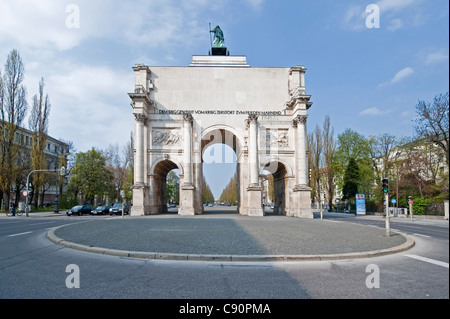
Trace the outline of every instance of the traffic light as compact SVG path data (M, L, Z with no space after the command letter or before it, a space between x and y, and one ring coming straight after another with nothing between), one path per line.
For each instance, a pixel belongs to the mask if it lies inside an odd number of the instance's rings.
M389 192L389 180L387 178L383 178L382 181L382 190L384 194L385 192L385 194Z

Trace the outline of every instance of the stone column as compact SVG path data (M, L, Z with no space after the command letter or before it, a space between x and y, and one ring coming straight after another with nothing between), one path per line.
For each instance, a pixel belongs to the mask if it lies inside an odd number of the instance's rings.
M308 175L307 170L308 166L307 157L307 144L306 127L307 115L298 115L293 122L293 126L297 128L297 173L296 171L297 179L297 187L304 187L304 186L308 187Z
M292 209L289 210L289 216L309 218L313 218L313 214L310 203L311 189L308 185L308 179L307 144L306 127L307 115L297 115L293 121L293 127L297 129L296 161L297 165L296 170L296 184L293 190L292 204Z
M255 187L259 186L259 181L258 158L257 160L258 152L258 126L257 122L258 116L253 114L251 114L248 119L249 127L249 148L248 153L250 168L250 186Z
M191 114L184 114L183 118L184 120L184 154L183 158L184 164L184 179L183 186L193 186L192 177L192 125L193 119Z
M145 182L144 177L144 167L145 163L144 158L145 154L144 135L144 128L146 117L142 114L138 114L134 113L135 118L136 128L135 146L136 152L134 166L135 164L134 170L135 174L134 179L134 184L137 186L143 186Z
M191 114L183 114L184 125L183 140L184 140L183 161L184 175L183 179L183 183L180 188L180 202L179 215L195 215L195 195L194 197L195 188L193 184L192 173L192 153L192 127L193 119Z
M262 206L262 189L259 183L258 146L258 125L257 121L258 117L256 114L250 114L248 118L249 137L248 142L248 149L249 171L250 178L249 179L249 185L247 189L247 209L243 208L244 214L251 216L263 216L264 212Z
M145 152L146 148L145 141L145 123L147 118L144 114L138 113L134 113L135 119L135 150L136 150L134 162L134 174L133 197L133 206L130 214L134 216L140 216L145 215L145 213L147 202L148 190L148 186L145 181Z

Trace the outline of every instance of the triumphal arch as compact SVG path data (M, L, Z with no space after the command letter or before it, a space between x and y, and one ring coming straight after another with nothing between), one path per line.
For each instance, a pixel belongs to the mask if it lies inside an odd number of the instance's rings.
M132 215L137 216L167 212L166 193L166 178L169 171L179 169L180 189L179 215L203 214L202 190L203 174L202 170L203 154L208 146L218 143L229 145L236 152L238 179L238 212L243 215L254 216L263 216L262 183L265 171L273 174L275 186L274 214L309 218L313 217L310 205L310 190L308 182L307 139L307 112L312 103L305 87L305 67L250 67L245 56L231 56L223 50L216 50L212 55L193 56L191 65L181 67L151 66L140 64L134 65L135 81L134 93L129 93L134 116L134 178Z

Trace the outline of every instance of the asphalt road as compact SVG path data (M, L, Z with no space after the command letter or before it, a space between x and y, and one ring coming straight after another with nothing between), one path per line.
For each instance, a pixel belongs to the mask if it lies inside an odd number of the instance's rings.
M279 306L276 300L287 300L294 302L305 299L449 299L449 260L448 221L415 221L408 224L407 221L392 222L391 227L408 233L415 241L415 246L407 251L386 256L358 259L294 262L216 262L160 260L125 257L91 253L68 248L51 242L46 237L48 231L57 226L82 222L93 225L101 219L114 220L107 216L95 216L71 217L50 215L50 217L0 217L0 224L0 299L6 299L170 299L178 302L168 305L171 314L179 310L181 302L199 300L206 304L230 299L241 302L246 299L263 300L274 307ZM364 227L375 228L384 225L382 219L356 218L341 218L325 215L325 219L313 221L350 225L356 223L371 224ZM66 286L75 275L79 277L79 288ZM225 212L213 218L226 218ZM78 269L79 273L74 272L73 264ZM218 308L223 312L222 303Z

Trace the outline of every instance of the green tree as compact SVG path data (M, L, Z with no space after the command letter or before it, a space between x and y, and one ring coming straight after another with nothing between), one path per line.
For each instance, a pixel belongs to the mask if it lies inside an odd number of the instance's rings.
M354 158L350 158L349 162L345 171L343 181L344 179L343 192L343 200L353 200L358 192L359 188L360 180L360 176L359 167Z
M234 204L237 203L237 170L234 175L230 180L230 181L222 192L219 199L220 202L225 202Z
M90 151L83 153L78 153L76 156L75 165L71 172L71 177L69 183L69 188L77 195L81 191L84 201L92 203L96 195L100 196L109 195L114 191L114 186L112 182L113 178L110 172L107 168L105 158L96 150L93 147Z
M211 190L209 185L208 185L204 176L203 177L203 199L202 199L204 203L213 203L215 200L214 196Z
M358 165L359 171L359 190L361 193L370 194L372 193L374 178L375 178L371 153L370 141L362 135L350 129L347 129L338 136L338 147L336 153L335 152L336 165L341 168L340 173L337 174L337 184L340 189L342 189L344 184L344 179L343 168L347 166L352 158L355 160Z
M168 202L179 203L179 176L174 172L176 171L172 170L168 173L166 181L166 201Z

